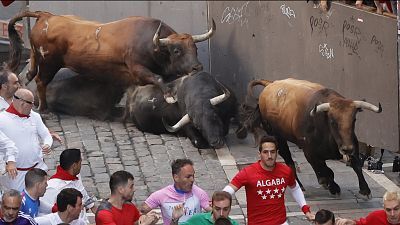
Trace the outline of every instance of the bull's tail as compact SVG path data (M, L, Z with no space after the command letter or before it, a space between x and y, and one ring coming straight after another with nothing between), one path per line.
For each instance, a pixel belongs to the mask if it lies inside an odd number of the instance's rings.
M269 85L271 83L273 83L273 81L265 80L262 79L258 80L254 80L252 81L248 84L247 95L254 98L253 93L253 87L259 85L261 85L265 87Z
M22 39L15 28L15 24L16 22L21 20L25 17L30 17L39 18L42 13L43 12L37 12L23 11L18 14L13 18L9 21L8 27L8 31L10 43L10 51L9 60L7 64L7 68L15 73L18 68L20 64L21 57L23 48L23 43Z

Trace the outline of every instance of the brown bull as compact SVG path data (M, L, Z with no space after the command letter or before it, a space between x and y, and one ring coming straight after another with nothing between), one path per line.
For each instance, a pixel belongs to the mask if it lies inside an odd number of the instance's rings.
M11 45L11 54L9 66L11 70L15 71L19 64L22 48L22 41L14 27L15 23L25 17L32 17L37 18L36 23L33 27L30 36L31 50L30 57L31 67L27 75L29 81L35 77L39 96L39 108L42 112L47 109L46 96L46 87L60 68L67 67L80 74L96 74L95 79L114 83L124 89L133 84L139 85L152 84L158 85L164 90L163 79L172 79L185 74L190 74L202 70L202 66L197 57L197 49L195 43L207 40L215 30L214 20L212 29L206 33L199 35L179 34L167 25L156 19L144 17L132 17L109 23L101 23L83 20L75 16L63 15L59 16L46 12L33 12L25 11L11 19L8 28Z
M325 160L332 159L340 159L347 156L350 160L350 165L356 173L359 181L360 195L369 196L371 192L362 173L362 164L359 157L358 141L354 131L355 127L356 114L363 109L367 109L377 113L382 111L381 104L377 107L365 101L355 101L346 99L336 92L321 85L303 80L286 79L274 81L260 80L252 81L249 85L249 95L251 95L252 87L258 85L265 86L259 97L258 106L253 108L247 105L242 105L242 121L243 127L239 129L237 134L239 138L244 138L248 129L257 135L260 130L265 129L268 134L277 136L279 153L285 161L295 171L295 166L288 147L287 141L297 144L303 151L307 160L311 164L320 184L329 189L332 194L340 194L340 187L335 183L333 171L327 167ZM304 187L299 180L300 186Z

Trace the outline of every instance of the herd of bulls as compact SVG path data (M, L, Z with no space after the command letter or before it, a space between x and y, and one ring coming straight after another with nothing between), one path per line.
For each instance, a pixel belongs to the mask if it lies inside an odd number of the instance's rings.
M140 130L157 134L169 132L178 132L188 137L197 148L222 148L232 120L238 123L237 138L245 138L248 131L252 132L256 140L267 133L278 137L280 154L287 164L296 170L286 141L291 141L303 149L306 158L316 173L319 183L325 187L333 194L340 194L340 187L335 183L333 171L326 165L325 160L347 158L358 177L361 195L370 196L371 192L362 174L358 140L354 131L357 112L366 109L378 113L382 111L381 105L376 106L364 101L355 101L346 99L336 92L321 85L302 80L289 79L276 81L258 80L252 81L248 86L248 95L246 99L251 98L253 86L263 85L264 89L257 99L258 103L254 107L246 102L239 106L233 91L226 87L212 75L202 70L202 66L197 57L197 49L195 43L209 39L216 30L214 20L211 28L207 33L199 35L179 34L167 25L156 19L144 17L131 17L118 21L104 24L83 20L74 16L59 16L46 12L33 12L25 11L16 16L10 21L8 29L11 46L9 68L16 72L21 58L22 40L14 27L15 23L25 17L38 18L30 34L31 53L30 58L30 68L26 75L28 82L35 79L39 101L39 110L43 112L50 110L69 114L90 116L102 119L107 119L118 114L126 121L131 119ZM124 115L115 112L115 106L126 92L126 101ZM55 76L60 69L65 67L71 70L64 69Z

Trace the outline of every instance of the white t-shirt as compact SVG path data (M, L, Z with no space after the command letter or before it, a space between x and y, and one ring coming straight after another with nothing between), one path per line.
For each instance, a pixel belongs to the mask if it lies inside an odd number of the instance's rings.
M45 216L36 217L35 220L38 224L39 225L57 225L61 223L64 223L59 216L58 213L50 213L52 214L43 215ZM71 225L86 225L86 224L83 220L79 219L76 219L69 223Z

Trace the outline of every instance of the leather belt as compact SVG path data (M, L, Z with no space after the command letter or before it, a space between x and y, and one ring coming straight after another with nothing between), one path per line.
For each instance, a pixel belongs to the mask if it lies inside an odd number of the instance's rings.
M17 168L18 171L27 171L31 170L37 166L39 164L37 163L31 167L27 168Z

